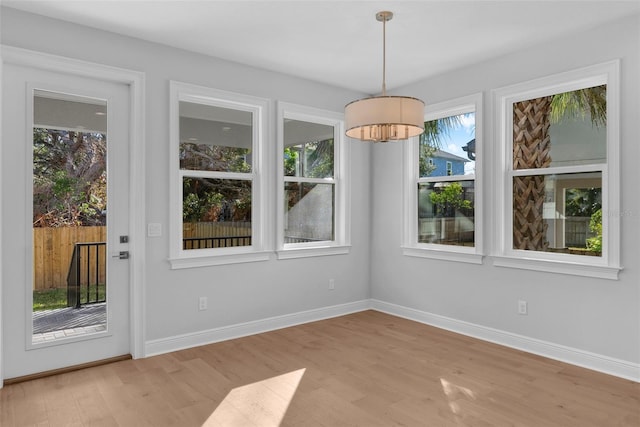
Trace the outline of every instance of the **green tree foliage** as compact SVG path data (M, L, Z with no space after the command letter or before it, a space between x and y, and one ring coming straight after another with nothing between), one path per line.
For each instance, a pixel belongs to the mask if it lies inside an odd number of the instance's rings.
M566 199L565 214L569 217L591 217L597 210L601 209L601 188L577 188L566 190Z
M246 148L231 147L207 144L187 143L180 143L179 150L180 165L181 169L194 170L218 171L246 173L251 172L251 166L246 160L251 151Z
M557 94L552 97L551 104L551 110L549 119L553 123L559 123L566 117L585 119L588 114L592 124L598 127L606 127L607 121L606 94L606 85L602 85L568 92Z
M334 139L331 138L319 141L312 141L295 145L284 149L284 170L285 176L312 178L329 178L334 176ZM287 182L286 187L287 207L293 206L301 200L311 191L315 188L316 184L308 184L292 182Z
M440 190L431 192L429 195L431 203L436 207L436 215L446 217L450 217L454 215L456 210L465 209L472 209L472 202L463 198L463 189L461 184L457 182L452 182L447 184Z
M251 181L243 180L196 178L184 178L183 183L183 220L187 222L245 221L251 221Z
M311 178L322 178L333 177L334 171L334 138L318 141L312 141L291 146L284 149L284 170L285 176L295 176Z
M218 210L221 208L224 197L222 194L215 192L205 192L200 195L197 193L188 193L184 196L183 207L183 220L190 222L194 222L201 221L213 208Z
M183 182L183 220L189 222L238 221L251 221L251 181L223 179L185 178ZM180 169L245 173L251 173L251 164L247 161L251 154L250 149L209 144L181 143L179 149Z
M602 208L594 212L590 219L589 227L591 231L595 236L587 239L587 249L601 254L602 248Z
M51 227L105 225L106 195L106 136L100 133L86 133L62 130L35 128L33 135L33 227Z
M293 147L288 147L284 149L284 176L295 176L296 172L296 167L298 160L299 155L297 150Z
M307 177L318 178L333 177L334 171L334 138L324 140L311 142L306 144L307 156Z
M437 148L424 141L421 139L419 146L419 169L420 177L426 177L431 175L436 168L436 166L429 163L428 159L433 157L433 156L437 150Z

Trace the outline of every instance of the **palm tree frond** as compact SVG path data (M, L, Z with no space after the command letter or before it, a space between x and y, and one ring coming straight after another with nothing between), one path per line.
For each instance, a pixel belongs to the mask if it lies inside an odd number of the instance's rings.
M425 122L425 131L420 136L420 144L427 144L432 147L436 148L440 148L442 138L449 136L451 130L456 129L462 126L463 115L458 115L454 116L449 116Z
M585 119L588 113L592 124L598 127L605 127L607 122L606 103L606 85L603 85L557 94L552 97L550 119L552 123L560 123L564 117L578 118Z

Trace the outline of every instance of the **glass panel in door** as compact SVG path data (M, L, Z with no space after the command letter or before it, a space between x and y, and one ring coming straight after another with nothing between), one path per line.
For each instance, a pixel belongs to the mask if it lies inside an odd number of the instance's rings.
M32 345L103 332L107 330L107 268L107 101L41 90L35 90L33 101L33 264Z

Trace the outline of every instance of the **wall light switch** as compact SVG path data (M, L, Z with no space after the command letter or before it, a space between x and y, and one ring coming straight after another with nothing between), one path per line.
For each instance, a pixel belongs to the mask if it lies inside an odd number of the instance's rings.
M148 237L158 237L162 236L162 225L159 223L149 223L147 233Z

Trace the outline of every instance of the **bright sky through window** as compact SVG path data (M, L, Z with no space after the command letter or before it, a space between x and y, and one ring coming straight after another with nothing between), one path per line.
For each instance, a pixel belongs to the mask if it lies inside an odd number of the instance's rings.
M440 145L441 150L455 155L468 160L464 165L464 174L466 175L475 173L475 161L469 160L467 153L463 149L469 142L475 138L475 114L473 113L461 115L460 126L450 129L448 134L441 136Z

